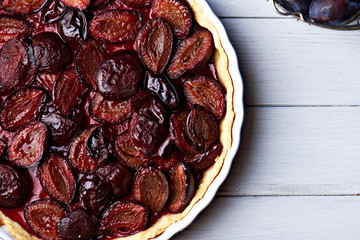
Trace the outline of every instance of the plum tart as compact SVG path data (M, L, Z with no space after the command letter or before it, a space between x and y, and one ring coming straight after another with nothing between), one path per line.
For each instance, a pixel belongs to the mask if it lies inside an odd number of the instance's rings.
M200 4L193 0L0 0L0 93L1 97L0 122L0 223L6 226L9 232L18 239L150 239L162 234L166 228L185 217L203 196L220 171L232 142L231 132L234 119L233 104L233 84L228 69L228 59L216 29L204 13Z

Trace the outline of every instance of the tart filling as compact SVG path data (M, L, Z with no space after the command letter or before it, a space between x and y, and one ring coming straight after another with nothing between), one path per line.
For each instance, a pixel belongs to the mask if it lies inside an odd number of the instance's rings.
M2 174L10 177L1 181L0 198L0 220L17 239L79 239L109 239L149 239L158 236L169 226L185 217L203 196L220 171L232 141L231 131L234 118L233 105L233 85L228 69L228 58L222 46L219 34L196 1L164 0L149 0L42 1L38 0L23 6L9 0L0 4L3 10L0 19L0 40L4 43L0 53L4 74L0 74L1 94L4 100L0 113L2 156L0 167Z

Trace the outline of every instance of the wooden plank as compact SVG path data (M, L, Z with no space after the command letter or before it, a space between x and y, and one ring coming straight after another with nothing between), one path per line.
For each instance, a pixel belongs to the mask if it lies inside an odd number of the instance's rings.
M258 197L254 198L250 197L232 197L228 198L217 198L200 216L188 229L173 238L175 240L196 239L219 240L219 239L236 240L240 239L247 240L271 240L288 239L297 240L310 239L314 240L345 239L358 239L360 232L358 225L360 218L359 197Z
M246 108L245 120L239 153L234 161L230 175L219 191L219 195L345 195L360 194L360 108L356 107L295 107L254 108Z
M359 64L360 60L360 50L359 46L360 31L335 31L312 26L290 19L222 19L238 54L245 85L245 102L249 105L264 105L268 106L281 105L360 105L360 86L359 82L360 70Z
M272 5L272 1L262 0L229 0L225 1L213 0L207 0L207 1L217 16L222 17L240 17L255 18L259 17L263 18L263 17L267 18L272 17L283 17L276 13Z

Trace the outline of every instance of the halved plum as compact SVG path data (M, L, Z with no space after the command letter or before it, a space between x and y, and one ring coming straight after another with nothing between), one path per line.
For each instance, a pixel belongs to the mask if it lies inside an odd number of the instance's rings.
M214 49L214 45L212 35L208 30L203 29L196 32L189 37L180 42L175 51L174 55L168 68L167 73L171 79L175 79L179 77L184 74L193 73L203 67L209 60L213 54Z
M131 7L136 8L146 7L151 5L151 0L120 0L123 2L127 5Z
M31 46L26 40L22 38L8 40L0 51L0 95L7 95L16 88L23 86L30 82L34 79L36 71L35 62L31 62L31 58L34 58L31 55Z
M195 182L194 177L189 167L188 167L184 163L180 162L171 169L170 174L170 194L169 201L167 207L169 211L175 213L182 212L187 206L193 197L195 192Z
M152 94L157 96L166 107L169 110L174 110L178 108L180 103L179 99L178 94L175 88L165 77L166 76L153 76L149 73L147 73L146 76L144 85Z
M159 101L152 96L148 93L146 91L140 90L137 95L136 95L131 99L132 109L136 112L143 116L156 122L162 125L164 125L167 119L167 112Z
M64 72L59 76L55 82L53 89L53 100L58 106L60 110L64 116L70 115L73 110L75 106L80 106L82 97L86 90L85 86L80 82L73 67L71 67Z
M130 99L121 101L116 101L106 100L101 94L97 93L91 100L89 106L89 113L93 119L99 122L103 123L118 124L125 121L131 117L132 111L131 103Z
M35 78L36 83L40 88L44 89L47 93L51 95L54 84L57 78L59 77L60 73L38 73Z
M214 145L211 149L204 153L200 153L193 156L188 156L185 160L185 162L189 164L193 169L198 170L205 170L214 164L217 157L221 154L222 148L223 148L221 143L217 143L219 144Z
M109 207L111 199L111 189L109 185L101 179L98 175L91 174L89 175L85 175L80 179L79 184L79 193L80 201L82 201L88 210L93 214L98 217Z
M28 87L16 91L7 97L0 112L0 119L2 128L8 131L15 131L26 124L38 118L45 104L46 100L46 93L42 90L38 88L32 87Z
M225 96L218 84L211 79L203 76L199 76L190 79L184 83L184 92L187 99L193 105L197 104L205 108L218 120L222 118L225 112Z
M136 39L136 48L139 56L141 60L148 70L153 74L157 75L163 73L169 61L172 52L173 42L173 38L172 31L170 25L161 18L155 18L145 24L139 32Z
M88 23L87 19L85 15L82 11L80 11L73 9L69 9L63 17L57 24L58 33L67 44L69 44L70 48L75 51L79 48L80 43L87 39L88 35Z
M98 68L100 64L107 56L105 49L100 45L102 44L92 39L88 39L82 43L77 51L74 62L76 72L80 80L84 84L90 87L94 90L96 90L97 86L94 78Z
M62 19L69 9L69 8L60 1L58 0L50 0L50 1L43 11L41 12L41 16L40 18L42 23L47 24L52 24L57 22L61 19Z
M119 100L126 99L136 94L138 90L140 83L143 79L144 75L144 71L141 63L137 56L133 53L129 52L122 52L122 53L112 56L104 60L100 65L98 69L96 74L95 79L97 86L98 91L102 94L105 99L112 100Z
M33 36L31 41L33 48L35 60L39 71L49 73L55 73L66 68L72 61L72 52L65 43L59 36L58 34L51 32L42 32Z
M144 155L139 149L139 148L135 146L129 132L125 130L125 132L118 136L115 142L115 152L120 161L126 166L134 170L138 170L141 167L149 163L149 158Z
M17 131L9 145L8 152L8 160L12 163L18 166L23 167L31 167L37 164L44 156L49 147L49 133L46 124L36 121L34 121L25 126L21 129Z
M77 132L81 130L85 121L85 118L81 108L75 108L72 112L67 118L63 116L58 108L55 104L49 104L45 109L43 113L39 119L46 124L50 130L52 139L52 144L56 146L63 146L68 144L69 140L73 138Z
M42 239L46 240L50 240L59 239L59 235L56 231L56 225L58 220L66 216L66 212L64 208L59 204L52 200L48 199L44 199L42 200L35 201L26 205L24 209L24 217L27 223L30 227L36 234L38 236Z
M96 238L101 235L101 227L100 223L95 216L82 209L77 209L72 212L67 214L66 217L62 218L58 220L56 226L56 230L58 234L61 239L75 240L82 239L92 239Z
M111 43L120 43L135 40L137 34L141 27L142 23L141 15L138 11L117 9L115 10L111 10L100 14L94 17L89 24L89 28L91 36L97 39L105 41Z
M191 12L189 8L183 1L177 0L154 0L151 7L152 11L152 17L160 17L167 21L171 26L173 30L176 37L180 39L186 38L188 35L192 26L193 20Z
M32 25L28 22L19 18L8 15L0 15L0 42L6 42L11 39L21 36L30 36L32 31Z
M186 124L188 116L190 112L189 110L181 110L183 111L175 112L170 118L170 127L169 131L171 136L179 150L187 154L192 155L197 154L198 152L195 148L190 142L186 133Z
M23 204L28 198L32 190L31 181L30 177L27 171L15 167L9 163L1 162L0 165L0 206L7 208L16 208Z
M155 155L159 149L161 145L165 140L168 135L168 129L156 122L146 118L138 114L134 113L130 122L130 135L132 139L134 144L138 147L141 152L148 156Z
M86 9L89 5L91 1L92 0L58 0L64 3L66 5L72 8L73 8L82 9L80 10Z
M110 235L114 237L123 237L127 236L132 235L145 229L147 225L149 218L149 211L147 207L137 202L133 201L119 201L112 204L106 211L102 217L101 222L102 227L103 231Z
M90 172L95 170L106 162L108 157L107 147L104 142L104 139L102 135L102 130L97 126L92 126L84 130L77 135L70 144L69 155L68 159L72 167L81 172L84 173Z
M192 109L187 119L186 126L186 132L189 139L198 151L203 152L208 150L218 141L219 137L219 132L218 125L214 117L204 108L196 104Z
M44 161L39 164L38 169L37 175L43 188L47 193L50 197L59 202L64 203L68 203L74 198L76 191L76 180L72 170L64 158L59 155L55 154L49 154Z
M169 195L169 183L166 177L163 172L155 168L156 167L144 167L139 170L135 175L133 183L133 195L134 199L148 206L153 214L156 215L163 209L167 202Z
M30 0L32 1L26 0L1 0L0 3L0 7L4 10L10 13L18 15L29 15L35 13L39 11L47 4L48 0Z
M117 161L113 161L108 164L99 168L96 172L103 180L109 184L112 190L112 195L115 199L119 199L128 196L131 192L131 188L134 174Z

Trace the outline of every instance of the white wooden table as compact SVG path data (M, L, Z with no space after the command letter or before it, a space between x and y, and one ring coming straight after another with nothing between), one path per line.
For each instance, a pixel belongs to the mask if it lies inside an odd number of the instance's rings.
M263 0L208 0L215 13L220 17L238 54L245 87L245 98L246 112L240 150L234 162L230 175L213 202L189 228L175 236L174 239L254 239L258 240L289 239L360 239L360 152L360 31L347 32L322 29L299 22L292 18L279 16L274 11L270 2Z

